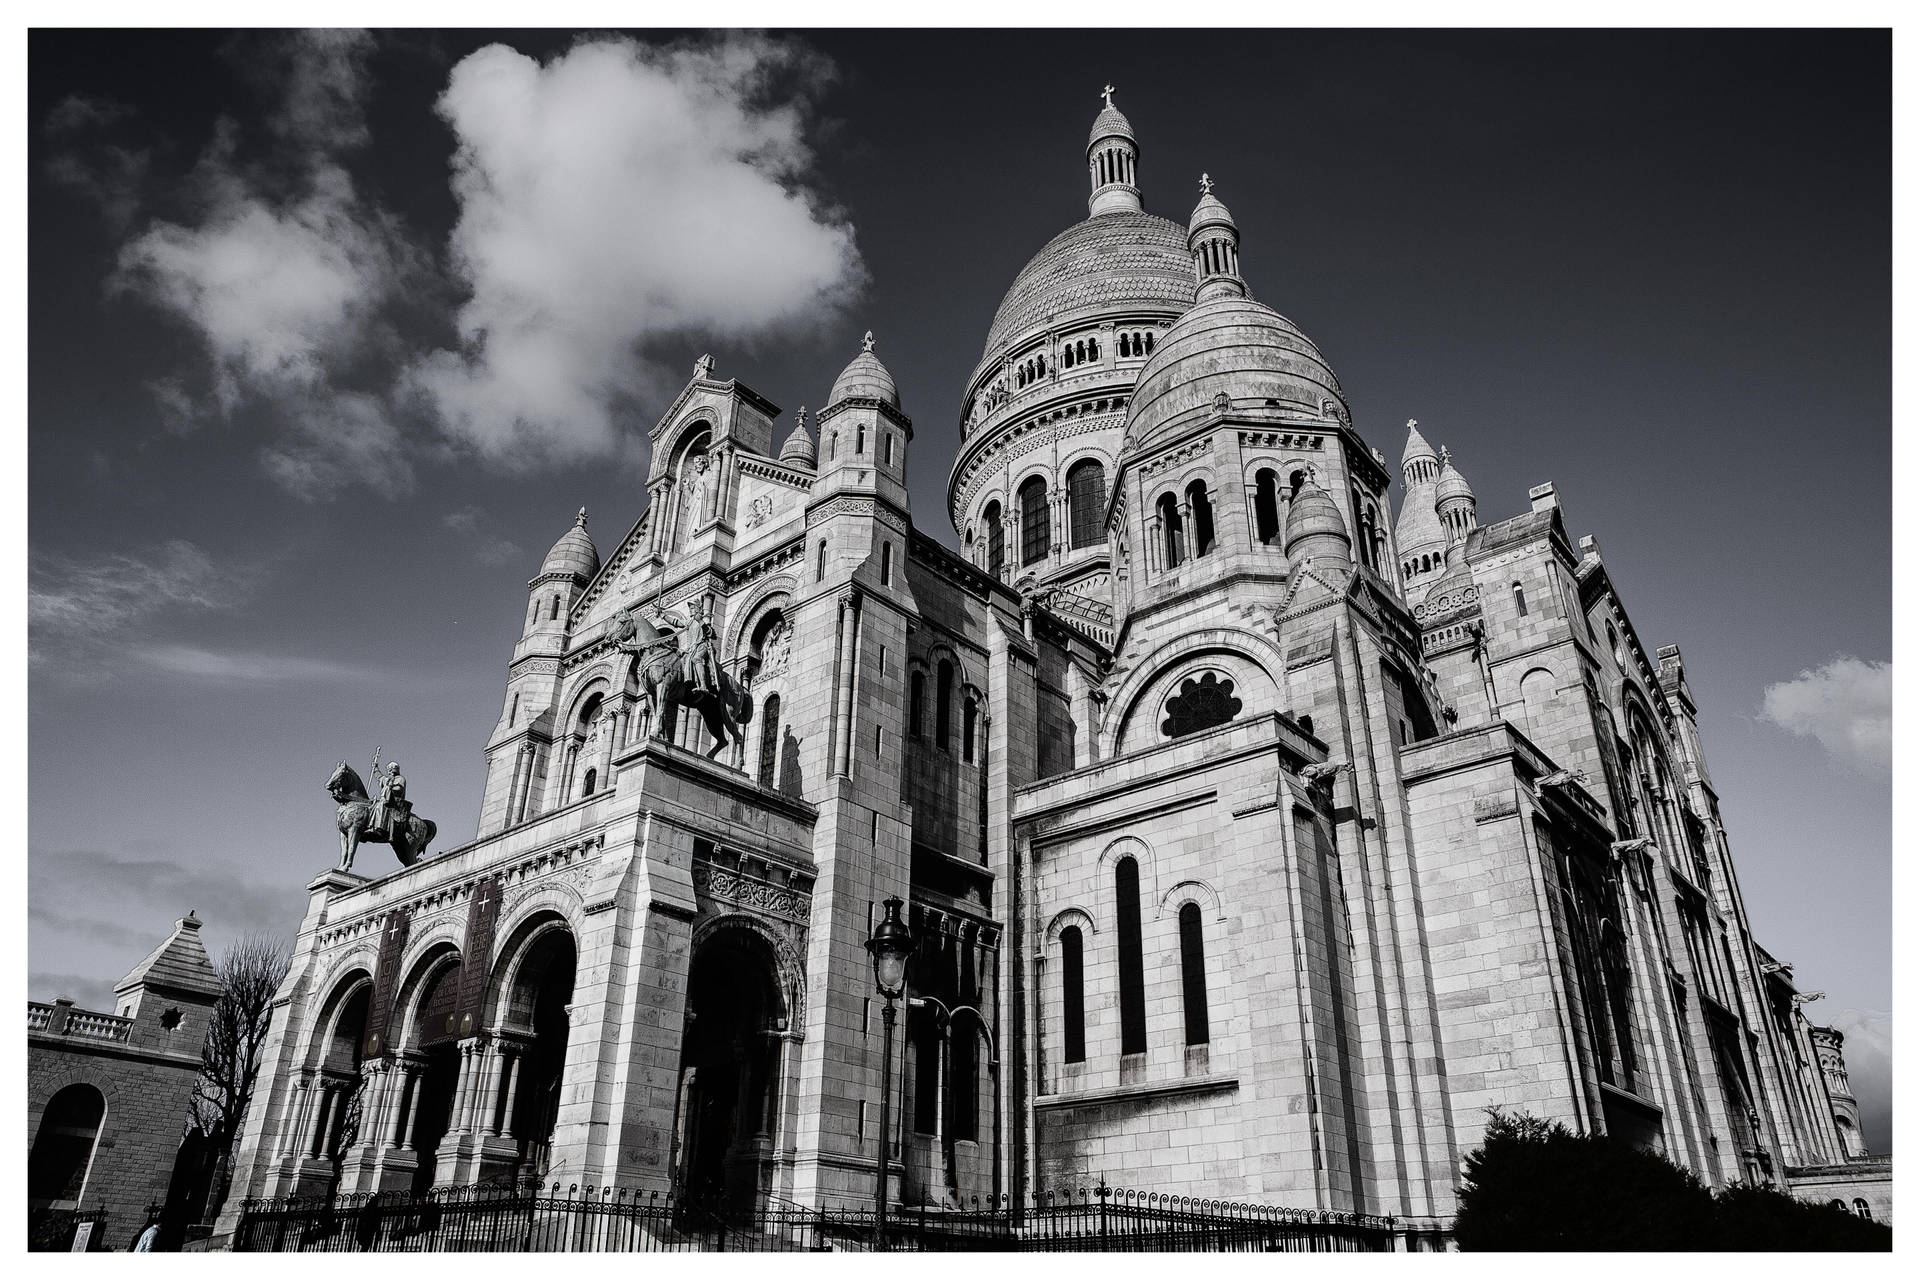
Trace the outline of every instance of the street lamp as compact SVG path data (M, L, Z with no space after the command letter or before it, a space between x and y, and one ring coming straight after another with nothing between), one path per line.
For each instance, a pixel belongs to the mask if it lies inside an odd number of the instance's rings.
M896 1018L894 1003L903 992L906 966L912 946L911 930L900 918L902 900L894 895L884 900L884 917L865 944L872 957L876 986L886 1001L883 1010L883 1052L878 1154L875 1191L876 1247L883 1248L887 1197L888 1148L890 1132L890 1089L893 1030Z

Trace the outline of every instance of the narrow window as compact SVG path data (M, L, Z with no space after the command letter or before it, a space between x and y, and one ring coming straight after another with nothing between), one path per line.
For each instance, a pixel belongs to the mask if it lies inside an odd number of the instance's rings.
M1105 495L1104 468L1100 462L1088 458L1074 465L1068 472L1070 546L1075 549L1103 542L1102 518Z
M778 694L769 694L764 703L762 711L762 725L758 767L758 777L761 785L770 788L775 787L779 738L781 701Z
M1214 529L1211 504L1203 481L1195 480L1188 487L1186 491L1191 515L1193 556L1197 557L1209 553L1214 547Z
M963 759L968 763L973 763L975 738L977 727L977 703L970 697L965 700L963 712Z
M1512 592L1516 608L1519 616L1527 616L1528 612L1525 594L1521 584L1517 581L1512 584Z
M517 712L520 699L520 695L516 692L512 697L510 708L509 721L509 725L511 726L517 723Z
M552 600L550 610L549 621L557 620L560 604L560 599L557 594Z
M921 671L913 671L910 680L910 700L909 711L910 733L917 740L924 737L924 691L925 677Z
M946 1137L960 1141L975 1141L978 1137L977 1031L969 1022L963 1030L949 1025L948 1040Z
M837 430L829 434L828 441L828 458L830 462L835 459L837 455L837 440L838 436Z
M1151 331L1145 335L1145 350L1148 355L1152 355L1154 344L1154 337Z
M931 1009L919 1009L910 1014L909 1033L915 1052L913 1126L917 1134L935 1133L939 1100L938 1088L939 1076L940 1037Z
M1122 1054L1144 1053L1147 1049L1143 978L1143 963L1138 866L1133 858L1124 858L1116 865L1115 876Z
M954 668L951 662L943 659L938 666L937 675L935 719L936 724L935 735L937 745L942 749L948 749L950 744L951 724L951 708Z
M1019 489L1022 565L1029 565L1044 559L1049 548L1050 534L1046 485L1044 478L1036 476L1028 479Z
M892 574L892 550L890 542L883 541L882 547L881 570L880 576L882 586L890 585Z
M1198 904L1190 902L1182 906L1178 914L1186 1043L1190 1045L1207 1044L1210 1038L1209 1032L1201 914Z
M1156 506L1160 518L1164 566L1169 569L1177 567L1183 560L1182 524L1176 501L1172 494L1163 494L1158 500Z
M595 791L597 780L597 769L589 768L584 777L582 787L582 794L583 798L592 796Z
M1281 529L1278 502L1278 479L1276 473L1270 469L1263 469L1256 475L1255 514L1257 540L1263 544L1271 544L1279 538Z
M987 571L997 577L1001 575L1004 567L1004 530L1001 518L1000 504L996 501L989 503L982 516L987 528Z
M1097 362L1100 358L1099 353L1099 346L1097 338L1090 338L1087 343L1089 360Z
M1085 1061L1085 1030L1083 948L1082 934L1078 927L1069 926L1060 933L1063 1048L1063 1061L1076 1064Z
M818 544L816 566L816 583L823 580L826 567L827 549L827 543L823 540Z
M876 722L873 731L873 754L877 759L881 754L881 734L882 726Z
M856 426L856 455L864 455L865 449L865 438L866 432L864 423L858 423Z
M891 431L885 434L885 463L890 466L894 463L894 450L895 436Z

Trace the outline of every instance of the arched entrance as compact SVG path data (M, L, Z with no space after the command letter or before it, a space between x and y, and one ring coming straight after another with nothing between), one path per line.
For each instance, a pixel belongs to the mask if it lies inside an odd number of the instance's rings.
M461 959L450 949L434 959L419 986L409 1027L408 1058L414 1073L413 1096L407 1119L412 1147L418 1157L411 1184L417 1193L434 1187L441 1148L448 1132L460 1065L454 1016L460 984Z
M778 1126L779 1081L788 1013L781 991L778 964L770 944L750 927L718 927L697 945L690 968L675 1136L675 1189L686 1201L745 1210L770 1194Z
M509 1064L502 1071L504 1089L491 1101L485 1122L491 1132L502 1132L517 1145L517 1177L523 1182L540 1180L548 1173L570 1030L569 1008L572 1001L577 965L577 948L572 933L558 917L546 917L524 929L496 1032Z
M29 1207L33 1210L79 1208L84 1194L94 1153L106 1113L106 1101L100 1090L89 1084L72 1084L60 1090L46 1104L30 1153L28 1176Z

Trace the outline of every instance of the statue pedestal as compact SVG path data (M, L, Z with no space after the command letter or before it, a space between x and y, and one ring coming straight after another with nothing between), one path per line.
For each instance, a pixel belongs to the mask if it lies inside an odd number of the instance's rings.
M324 892L329 896L357 888L370 882L371 878L334 868L322 873L307 885L309 893Z

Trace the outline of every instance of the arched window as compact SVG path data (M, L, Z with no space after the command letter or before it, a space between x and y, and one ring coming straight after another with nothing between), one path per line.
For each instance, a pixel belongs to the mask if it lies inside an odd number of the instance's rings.
M65 1086L49 1100L43 1112L30 1150L27 1187L30 1208L81 1206L106 1108L104 1095L92 1085L82 1083Z
M837 456L837 442L838 434L836 430L828 434L828 457L829 461L834 460Z
M824 539L818 544L816 563L816 582L823 581L826 567L827 551L827 545Z
M585 773L582 784L582 798L590 797L595 793L597 782L597 768L589 768Z
M1121 859L1116 865L1115 878L1122 1054L1144 1053L1147 1049L1143 977L1143 963L1138 866L1131 857Z
M761 730L757 774L760 785L770 788L775 787L780 726L781 699L777 693L768 695L763 704L761 715Z
M1211 504L1208 497L1204 481L1196 479L1186 489L1191 521L1191 545L1195 557L1207 554L1214 548L1214 527Z
M1044 559L1048 551L1050 536L1046 482L1042 477L1034 476L1023 483L1018 492L1020 507L1022 565L1029 565Z
M889 431L884 436L885 442L884 461L887 466L893 465L894 457L895 434Z
M1867 1220L1872 1220L1872 1214L1868 1202L1863 1198L1855 1198L1853 1202L1854 1211L1860 1217Z
M1068 1063L1085 1062L1084 964L1082 935L1078 926L1068 926L1060 932L1063 1060Z
M1130 335L1123 333L1118 337L1118 355L1122 358L1127 358L1131 356L1132 352L1131 348Z
M1153 334L1150 330L1145 336L1145 353L1150 356L1152 354L1154 345L1154 338Z
M924 673L916 670L910 676L909 728L912 738L919 739L924 736Z
M1182 524L1176 500L1171 493L1161 495L1155 504L1160 524L1164 566L1169 569L1176 567L1182 562L1184 545Z
M935 721L936 727L935 731L936 745L943 749L949 748L951 732L951 710L954 667L950 661L944 659L938 664L937 673Z
M1099 347L1097 338L1088 338L1087 343L1088 357L1089 361L1098 361L1100 357L1099 354Z
M1528 612L1525 594L1521 583L1514 581L1511 588L1516 609L1519 616L1527 616Z
M560 597L557 595L552 598L549 616L549 621L557 620L557 616L560 608Z
M987 559L986 570L997 577L1002 573L1004 566L1004 534L1000 505L997 500L988 504L983 513L983 522L986 527Z
M973 763L978 712L977 704L973 698L969 697L964 700L963 715L963 759L968 763Z
M1094 459L1085 459L1075 464L1067 473L1070 520L1070 546L1076 549L1102 542L1102 509L1105 499L1104 467Z
M890 585L892 574L892 550L890 541L883 541L880 576L881 585Z
M1256 474L1255 506L1256 539L1263 544L1271 544L1279 539L1281 531L1278 496L1278 476L1270 469L1263 469Z
M1178 917L1186 1045L1207 1044L1210 1038L1208 1016L1201 913L1198 904L1189 901L1179 909Z

